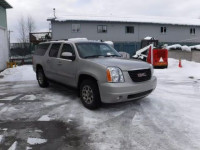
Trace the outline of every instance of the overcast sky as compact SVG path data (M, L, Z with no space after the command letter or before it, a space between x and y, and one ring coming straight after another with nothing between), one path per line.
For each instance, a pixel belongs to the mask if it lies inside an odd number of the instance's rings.
M48 31L49 23L45 20L50 16L52 16L53 12L53 8L56 8L56 16L67 15L86 15L107 16L111 15L116 16L133 16L137 15L146 16L160 16L175 17L196 18L200 18L200 10L199 8L200 4L200 0L136 0L77 0L7 0L8 3L13 6L13 9L7 9L8 23L8 29L13 31L11 34L11 42L16 42L18 37L18 22L23 15L25 19L29 14L34 19L36 26L36 31Z

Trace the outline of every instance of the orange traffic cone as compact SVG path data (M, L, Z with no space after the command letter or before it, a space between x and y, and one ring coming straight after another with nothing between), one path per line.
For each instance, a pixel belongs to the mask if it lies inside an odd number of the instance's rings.
M182 68L181 58L180 60L179 58L179 68Z

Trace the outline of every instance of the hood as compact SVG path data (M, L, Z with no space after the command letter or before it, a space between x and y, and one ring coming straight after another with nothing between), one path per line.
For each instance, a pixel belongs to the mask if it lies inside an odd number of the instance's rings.
M150 65L147 63L142 61L136 60L127 59L119 58L90 58L92 59L87 59L88 61L96 63L102 65L106 67L118 67L122 70L125 71L139 69L146 69L150 68Z

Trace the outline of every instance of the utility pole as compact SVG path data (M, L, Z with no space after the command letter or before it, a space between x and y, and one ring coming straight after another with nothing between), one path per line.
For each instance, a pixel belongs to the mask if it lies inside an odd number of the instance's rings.
M11 37L10 39L11 35L11 33L14 31L8 30L8 38L9 44L8 42L9 46L8 44L9 48L9 57L11 57Z
M56 18L56 9L54 7L53 10L54 18Z

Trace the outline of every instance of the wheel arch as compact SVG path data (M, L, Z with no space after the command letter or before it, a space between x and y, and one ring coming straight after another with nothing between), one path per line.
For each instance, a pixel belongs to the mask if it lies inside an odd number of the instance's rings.
M79 91L80 87L80 86L82 82L83 81L89 79L87 80L92 80L96 82L97 86L98 85L98 81L94 76L87 74L80 74L78 80L77 87Z
M37 64L36 67L36 73L38 69L42 69L43 71L43 68L41 64Z

